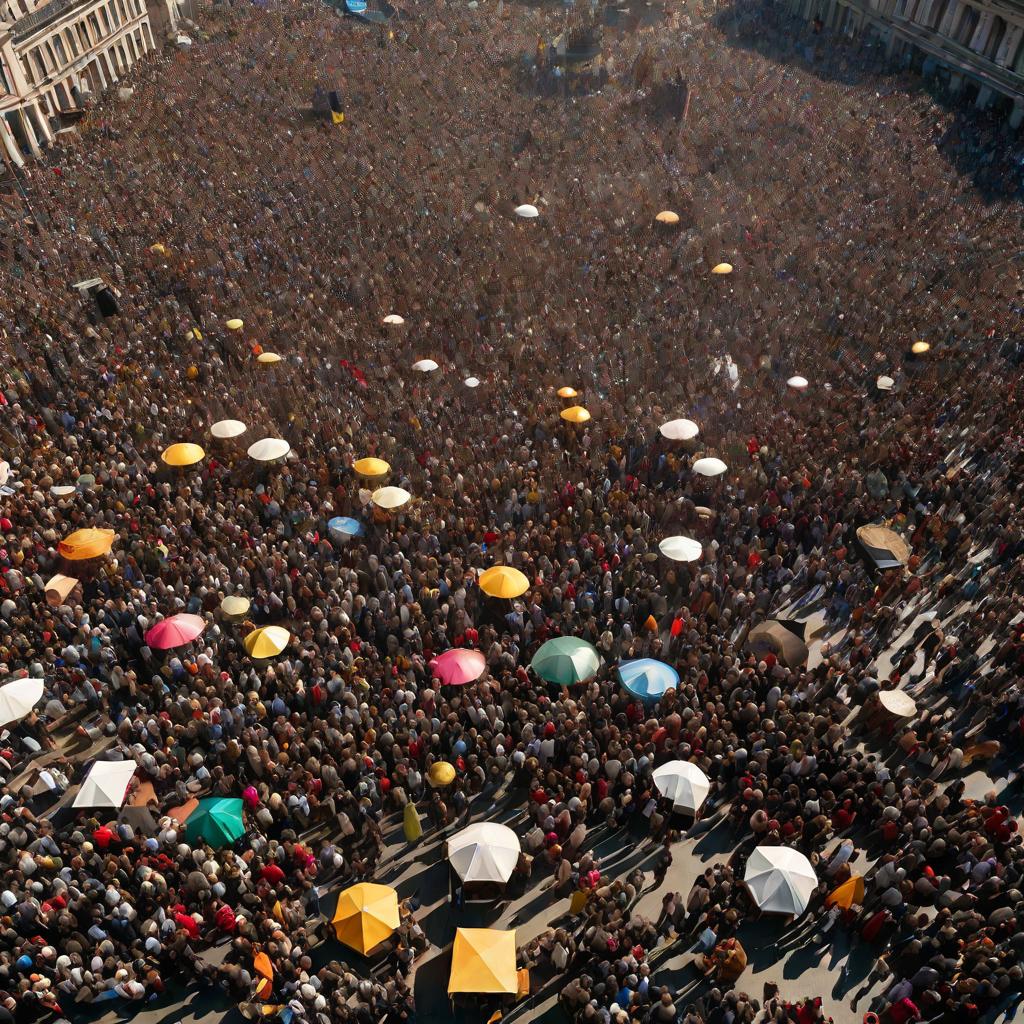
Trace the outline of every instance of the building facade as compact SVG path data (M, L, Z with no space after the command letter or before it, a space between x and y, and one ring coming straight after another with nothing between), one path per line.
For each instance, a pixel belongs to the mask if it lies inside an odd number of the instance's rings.
M152 13L143 0L0 0L0 142L5 158L20 167L26 156L36 155L51 142L61 123L61 113L80 109L84 101L114 87L136 62L155 47ZM162 7L157 22L173 29L177 23L176 0L156 0Z
M1005 108L1012 127L1019 127L1024 117L1024 0L785 0L791 11L809 20L820 18L828 30L853 37L870 31L886 44L888 52L927 75L940 74L948 78L948 86L955 92L968 88L980 109L995 103Z

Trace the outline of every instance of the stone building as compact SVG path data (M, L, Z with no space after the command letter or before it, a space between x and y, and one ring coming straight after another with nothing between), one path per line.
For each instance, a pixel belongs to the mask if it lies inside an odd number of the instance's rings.
M965 89L980 108L994 104L1004 109L1015 129L1024 119L1024 2L1018 0L843 0L783 0L793 12L809 20L819 18L828 30L852 37L871 32L884 43L889 53L899 57L925 75L940 75L955 93Z

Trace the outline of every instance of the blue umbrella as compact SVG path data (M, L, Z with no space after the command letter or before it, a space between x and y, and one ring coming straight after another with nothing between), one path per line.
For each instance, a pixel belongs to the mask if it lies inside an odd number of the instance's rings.
M618 672L623 685L629 693L647 703L655 703L668 689L678 687L680 677L676 670L663 662L650 658L642 658L622 663L618 667Z
M337 534L344 539L359 536L364 532L364 525L360 521L350 517L339 516L331 519L327 522L328 530L332 533Z

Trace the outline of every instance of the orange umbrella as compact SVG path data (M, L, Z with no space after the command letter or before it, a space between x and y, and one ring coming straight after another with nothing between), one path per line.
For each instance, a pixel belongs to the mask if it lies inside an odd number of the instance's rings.
M70 560L84 560L99 557L110 552L116 535L114 530L86 528L74 532L63 540L59 542L58 549L61 555Z
M831 892L827 897L825 903L826 907L838 906L844 910L848 910L854 905L862 904L865 892L864 880L862 876L854 875Z
M257 998L268 999L272 993L274 972L269 956L263 951L254 956L254 969L260 980L257 985L256 990Z

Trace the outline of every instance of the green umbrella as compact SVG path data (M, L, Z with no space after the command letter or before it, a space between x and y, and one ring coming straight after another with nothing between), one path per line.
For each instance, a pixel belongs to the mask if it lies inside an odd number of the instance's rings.
M245 831L242 815L243 801L236 798L211 798L202 800L197 808L187 819L185 833L186 841L191 844L201 840L215 847L227 846L235 842Z
M576 637L562 636L548 641L542 645L533 658L531 666L536 674L548 682L564 686L572 685L588 679L595 675L600 666L601 660L597 650L593 645Z

